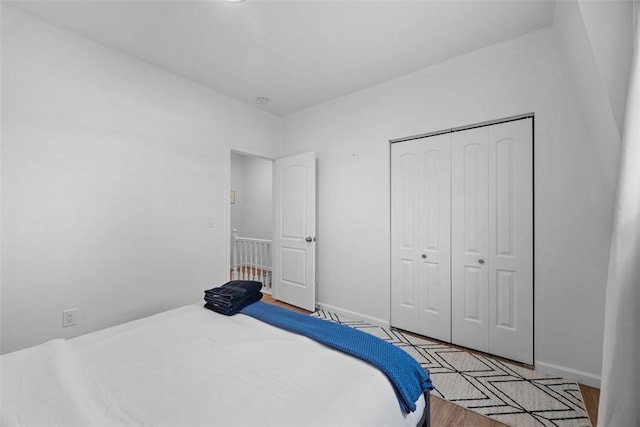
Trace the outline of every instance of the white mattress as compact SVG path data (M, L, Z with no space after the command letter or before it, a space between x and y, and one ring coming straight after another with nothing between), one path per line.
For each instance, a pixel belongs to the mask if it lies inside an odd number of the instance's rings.
M0 359L1 374L0 421L3 426L33 426L37 425L90 426L152 425L156 426L307 425L392 426L417 425L425 406L424 397L417 402L418 410L406 416L402 413L391 384L381 372L362 361L328 348L309 339L271 326L241 314L229 317L192 305L173 310L70 340L54 340L39 346L4 355Z

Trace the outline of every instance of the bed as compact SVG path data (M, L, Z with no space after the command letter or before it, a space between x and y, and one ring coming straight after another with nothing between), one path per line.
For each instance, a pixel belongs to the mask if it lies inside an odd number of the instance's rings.
M59 425L64 426L162 426L243 426L247 425L274 426L406 426L429 425L428 390L415 401L416 410L405 414L401 409L395 391L386 375L367 363L303 336L273 326L242 313L226 316L208 310L199 305L190 305L68 340L59 339L1 356L1 426Z

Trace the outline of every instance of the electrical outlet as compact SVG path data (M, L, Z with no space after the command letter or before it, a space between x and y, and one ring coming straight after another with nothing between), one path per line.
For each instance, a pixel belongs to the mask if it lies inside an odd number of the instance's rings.
M62 326L65 327L76 325L77 318L77 314L78 308L73 308L75 309L71 309L65 310L63 312L63 322Z

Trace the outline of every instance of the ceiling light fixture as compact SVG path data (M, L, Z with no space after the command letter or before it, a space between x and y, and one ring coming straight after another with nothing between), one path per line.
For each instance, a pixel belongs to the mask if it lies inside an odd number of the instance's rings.
M260 104L265 104L269 102L269 99L266 97L257 97L256 100L257 103Z
M241 3L245 1L246 0L223 0L230 3Z

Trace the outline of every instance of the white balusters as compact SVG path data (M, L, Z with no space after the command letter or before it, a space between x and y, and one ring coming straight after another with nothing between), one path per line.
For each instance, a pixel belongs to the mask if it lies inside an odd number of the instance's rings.
M258 243L257 244L257 251L258 262L260 266L264 266L265 265L263 257L263 248L264 246L262 242ZM260 268L258 272L258 281L262 282L264 287L264 269Z
M231 280L254 280L263 283L263 291L270 293L272 285L271 247L272 241L270 240L239 237L236 229L232 229L232 259Z
M232 265L231 280L238 280L238 264L239 266L238 259L238 244L237 240L238 236L237 229L234 228L232 231Z
M257 261L258 263L257 256L257 242L251 242L250 245L252 257L252 280L257 280L257 267L258 269Z

